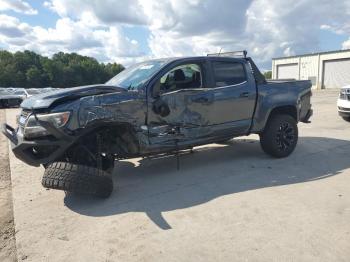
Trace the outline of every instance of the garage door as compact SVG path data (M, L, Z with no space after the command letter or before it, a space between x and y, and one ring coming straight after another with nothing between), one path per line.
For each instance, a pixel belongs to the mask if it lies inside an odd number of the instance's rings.
M299 77L299 67L297 63L295 63L291 64L279 65L277 67L277 79L298 79Z
M324 73L323 88L340 88L347 85L350 85L350 59L344 59L340 60L335 60L325 61L324 64Z

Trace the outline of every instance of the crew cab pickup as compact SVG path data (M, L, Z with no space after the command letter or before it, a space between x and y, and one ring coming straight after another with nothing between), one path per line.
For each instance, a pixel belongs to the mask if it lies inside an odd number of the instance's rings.
M237 57L225 57L219 56L175 58L153 60L137 64L128 68L104 84L70 88L38 95L28 98L21 104L22 110L18 120L18 127L14 128L5 124L2 131L11 142L14 154L25 163L35 166L42 165L46 168L41 184L46 187L74 192L91 194L102 197L108 197L113 190L111 174L115 160L135 157L174 153L201 145L229 140L234 137L256 134L260 135L261 147L265 152L274 157L280 158L289 156L296 147L298 139L298 122L309 122L312 112L310 100L311 96L311 81L266 81L251 58L245 56Z

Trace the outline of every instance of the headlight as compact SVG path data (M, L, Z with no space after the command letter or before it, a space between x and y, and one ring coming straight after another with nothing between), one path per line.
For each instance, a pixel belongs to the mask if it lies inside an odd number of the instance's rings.
M49 135L48 131L43 127L40 124L36 119L34 115L31 115L27 120L24 129L24 136L27 138L31 138ZM37 114L36 116L38 120L46 122L49 122L57 128L60 128L66 125L68 121L70 116L70 112L60 112L62 113L42 114Z
M57 128L63 127L63 126L67 124L68 121L70 116L70 112L61 112L61 113L43 114L38 114L37 116L38 120L46 122L50 122L52 124Z

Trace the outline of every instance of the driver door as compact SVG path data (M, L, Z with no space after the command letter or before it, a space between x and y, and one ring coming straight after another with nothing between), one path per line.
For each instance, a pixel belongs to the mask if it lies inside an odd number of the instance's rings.
M206 76L206 67L204 63L200 61L191 61L184 63L175 65L167 69L151 86L151 90L148 101L148 120L149 140L151 145L157 145L173 147L185 142L200 139L211 136L211 131L209 127L209 121L211 112L211 108L214 101L213 93L206 87L207 83Z

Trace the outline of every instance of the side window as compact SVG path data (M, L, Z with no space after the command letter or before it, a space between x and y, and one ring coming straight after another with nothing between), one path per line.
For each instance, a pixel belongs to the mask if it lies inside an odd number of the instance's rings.
M217 87L228 86L240 84L246 81L247 81L247 79L243 64L236 62L213 62L215 85Z
M174 91L184 89L202 88L202 76L201 67L197 64L187 64L183 65L174 68L162 76L154 86L153 89L153 94L155 95Z

